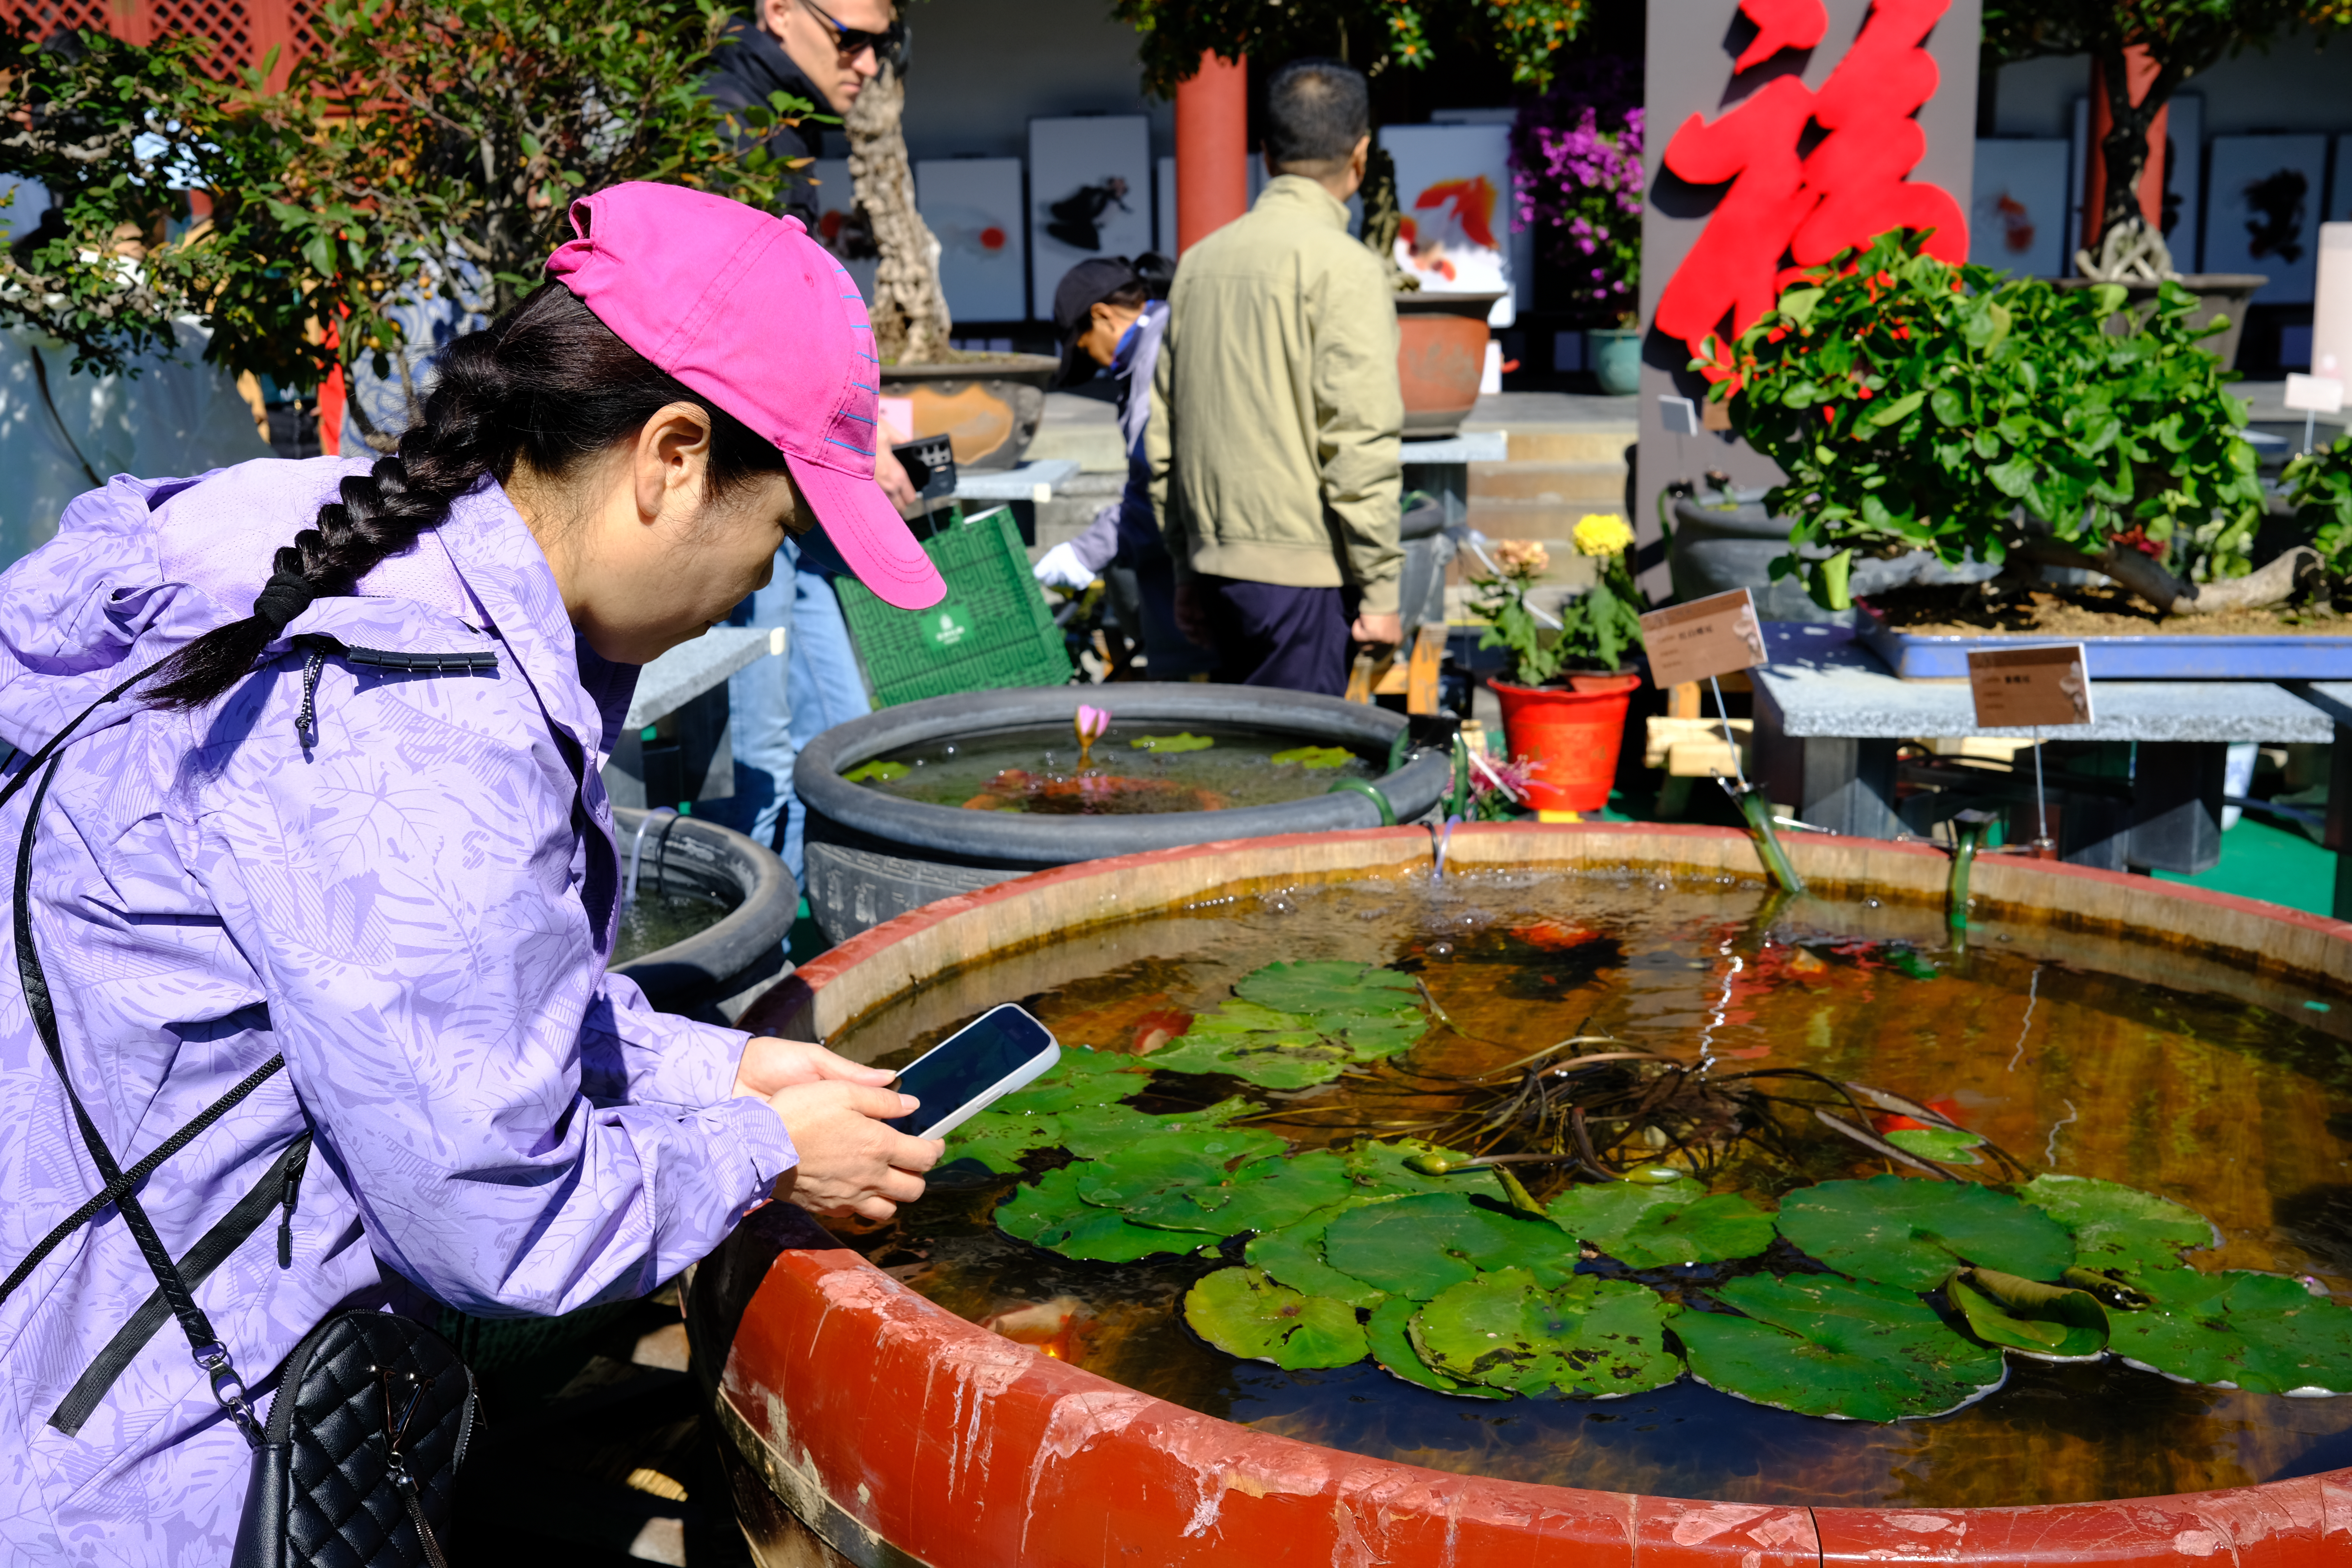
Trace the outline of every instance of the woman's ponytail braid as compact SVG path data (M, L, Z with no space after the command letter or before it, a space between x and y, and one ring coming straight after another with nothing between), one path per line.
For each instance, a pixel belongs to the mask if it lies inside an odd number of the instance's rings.
M264 650L317 598L350 595L372 569L446 519L451 503L488 477L505 482L519 458L544 475L563 476L581 460L634 435L664 405L697 403L712 417L713 437L707 494L714 499L755 473L777 471L784 466L777 448L631 350L562 285L543 286L487 330L461 338L443 355L421 417L367 473L348 475L309 527L274 554L272 574L256 597L252 616L206 633L164 662L148 696L160 706L185 710L212 702L253 671Z
M449 504L501 465L494 438L507 391L499 367L495 329L459 340L446 355L420 420L403 435L398 449L379 458L368 473L346 476L339 486L339 499L322 505L313 524L275 552L272 574L255 600L253 615L202 636L166 663L163 682L150 690L159 706L183 710L202 706L221 696L253 669L263 650L317 598L349 595L377 563L407 549L446 517Z

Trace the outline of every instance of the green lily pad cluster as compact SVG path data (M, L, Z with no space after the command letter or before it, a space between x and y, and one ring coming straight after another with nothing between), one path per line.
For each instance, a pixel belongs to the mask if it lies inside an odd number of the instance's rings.
M1735 1396L1806 1415L1882 1422L1943 1414L2000 1386L2011 1357L2083 1362L2111 1354L2177 1380L2273 1394L2352 1394L2352 1310L2276 1275L2189 1268L2181 1254L2219 1244L2211 1225L2181 1205L2109 1182L2048 1173L2014 1188L1890 1175L1820 1183L1786 1194L1775 1213L1740 1194L1711 1194L1689 1176L1573 1185L1540 1207L1499 1167L1407 1138L1301 1152L1239 1120L1256 1108L1236 1097L1186 1113L1155 1116L1127 1103L1163 1067L1287 1086L1322 1081L1349 1063L1411 1045L1424 1021L1410 978L1357 964L1301 963L1262 969L1171 1047L1147 1058L1066 1051L1063 1068L958 1129L947 1153L1012 1173L1032 1153L1065 1149L1075 1160L1020 1185L996 1212L1004 1232L1069 1258L1115 1262L1190 1253L1228 1260L1193 1283L1182 1303L1189 1326L1219 1350L1293 1369L1347 1366L1369 1357L1398 1377L1451 1395L1615 1397L1692 1376Z
M907 764L875 758L840 775L845 782L856 783L877 782L891 782L906 776L912 769Z
M1181 753L1213 748L1215 738L1181 732L1173 735L1157 736L1149 735L1137 737L1129 741L1130 749L1160 753Z
M1270 760L1276 764L1297 763L1310 770L1341 768L1356 759L1354 753L1345 748L1329 746L1302 746L1274 753Z
M1333 961L1274 963L1236 984L1234 999L1193 1019L1186 1033L1148 1058L1150 1067L1171 1071L1229 1075L1268 1089L1295 1089L1327 1082L1354 1066L1397 1055L1417 1043L1428 1026L1422 998L1411 976L1371 965Z

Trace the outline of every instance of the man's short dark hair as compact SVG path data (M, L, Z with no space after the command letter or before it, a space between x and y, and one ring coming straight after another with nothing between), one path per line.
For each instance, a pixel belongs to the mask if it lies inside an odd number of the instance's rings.
M1347 163L1358 142L1370 134L1369 91L1365 76L1341 60L1307 58L1285 64L1273 76L1266 89L1265 146L1269 162L1278 170L1293 170L1319 176L1335 173Z

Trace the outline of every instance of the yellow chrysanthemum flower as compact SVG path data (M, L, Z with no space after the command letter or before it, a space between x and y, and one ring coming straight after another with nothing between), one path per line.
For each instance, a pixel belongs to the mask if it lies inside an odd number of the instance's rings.
M1572 532L1573 542L1580 552L1590 557L1604 557L1619 553L1633 542L1633 532L1621 518L1614 514L1587 514L1575 524Z

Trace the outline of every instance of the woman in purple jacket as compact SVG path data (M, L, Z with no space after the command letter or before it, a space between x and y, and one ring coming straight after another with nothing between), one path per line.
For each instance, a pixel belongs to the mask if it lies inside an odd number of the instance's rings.
M306 1331L339 1306L446 1303L475 1314L551 1314L648 1291L704 1254L769 1195L878 1217L918 1195L940 1146L884 1126L914 1102L821 1047L747 1037L652 1011L633 984L609 974L618 864L600 773L643 662L703 631L764 580L782 536L819 520L868 586L909 609L937 602L943 586L875 482L871 331L855 286L796 224L679 187L633 184L580 201L546 287L449 353L422 422L380 461L255 462L189 480L118 479L68 510L56 540L0 577L0 731L9 772L127 677L154 675L82 721L46 790L19 789L0 817L11 865L37 798L37 834L0 929L0 1269L11 1272L0 1320L0 1556L13 1563L217 1564L232 1551L248 1453L169 1319L142 1341L124 1329L156 1286L118 1210L105 1207L29 1267L42 1238L102 1187L17 984L12 927L21 901L54 994L65 1067L105 1142L126 1169L279 1055L285 1063L152 1173L138 1194L163 1245L182 1258L268 1181L271 1217L200 1279L194 1294L265 1407L274 1370ZM310 1133L307 1170L280 1159Z

